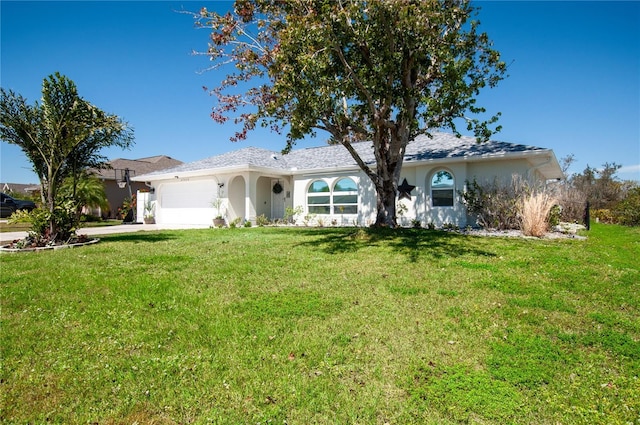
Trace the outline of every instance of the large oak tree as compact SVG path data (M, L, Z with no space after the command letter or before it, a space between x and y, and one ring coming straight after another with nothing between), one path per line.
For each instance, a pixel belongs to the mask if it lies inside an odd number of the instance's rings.
M99 153L103 148L114 146L125 148L129 147L133 141L133 130L117 116L104 112L79 96L75 83L65 76L56 73L43 80L41 103L28 104L25 98L10 90L0 89L0 139L20 147L32 165L41 182L43 201L49 213L48 237L54 240L68 238L69 223L62 223L56 217L56 211L58 191L65 179L72 179L72 193L74 197L77 178L86 168L105 168L107 159Z
M490 137L499 114L484 120L476 118L486 112L475 103L481 89L494 86L504 77L505 65L486 34L478 31L478 21L474 20L475 10L468 2L455 0L327 0L305 1L236 0L233 11L223 14L203 9L196 16L197 25L211 28L208 54L214 68L231 66L225 78L210 91L216 98L211 118L222 124L231 118L242 127L231 140L241 140L257 125L288 131L285 153L299 140L321 129L329 134L329 143L343 145L374 184L377 194L377 226L396 226L396 195L406 146L415 136L446 127L459 135L456 125L462 123L482 141ZM354 143L371 143L376 160L375 166L366 165L354 148Z

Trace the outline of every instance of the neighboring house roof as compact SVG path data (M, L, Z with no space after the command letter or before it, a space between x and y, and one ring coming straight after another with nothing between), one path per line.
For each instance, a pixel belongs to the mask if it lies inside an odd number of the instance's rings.
M145 175L138 173L134 180L153 180L175 175L200 175L212 170L219 172L234 169L260 168L289 173L313 172L323 170L353 169L359 166L342 145L329 145L325 146L293 150L285 156L278 152L260 148L248 147L164 170L149 173ZM433 133L432 137L419 136L408 144L405 154L405 165L436 160L440 162L449 161L492 159L538 155L551 153L552 163L548 174L555 174L554 170L559 167L551 150L539 147L495 141L479 143L472 137L459 137L446 133ZM368 164L375 164L374 153L370 142L360 142L353 145L364 162ZM561 176L551 175L546 178L556 178Z
M40 184L31 184L9 183L0 183L0 187L2 190L2 192L9 192L25 194L29 194L32 192L40 190Z
M106 169L94 170L95 175L104 179L111 180L116 180L116 175L114 170L120 170L129 169L132 176L145 174L178 166L178 165L183 164L183 162L164 155L160 155L151 157L136 159L128 159L118 158L108 162L112 169Z

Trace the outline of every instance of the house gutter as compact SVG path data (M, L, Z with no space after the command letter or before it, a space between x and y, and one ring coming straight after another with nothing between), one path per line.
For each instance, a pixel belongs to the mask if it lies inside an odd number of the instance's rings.
M211 168L187 171L177 171L142 175L132 178L133 181L145 181L143 182L180 179L203 177L209 177L237 172L262 172L266 174L271 174L275 175L288 174L289 170L265 167L261 167L246 165L218 168Z

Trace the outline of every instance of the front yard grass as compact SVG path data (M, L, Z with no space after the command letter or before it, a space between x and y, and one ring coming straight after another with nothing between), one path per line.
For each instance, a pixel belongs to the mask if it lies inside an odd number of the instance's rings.
M99 244L78 249L0 256L1 339L1 423L134 423L411 424L496 423L633 424L640 423L640 228L594 225L587 241L484 238L422 230L380 231L338 228L312 229L278 228L224 229L148 232L103 237Z

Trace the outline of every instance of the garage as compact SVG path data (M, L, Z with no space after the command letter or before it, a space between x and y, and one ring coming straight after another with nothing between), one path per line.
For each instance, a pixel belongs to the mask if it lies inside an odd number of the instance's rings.
M156 197L160 207L157 209L159 222L170 224L210 224L214 214L213 208L211 203L215 196L217 187L217 183L214 178L193 180L189 179L183 179L173 182L162 183L156 189Z

